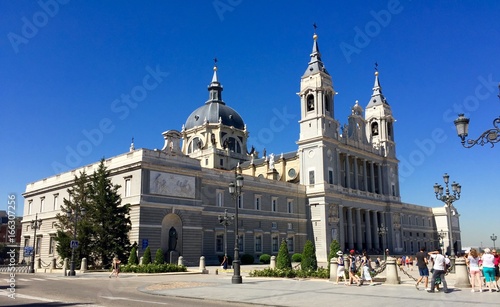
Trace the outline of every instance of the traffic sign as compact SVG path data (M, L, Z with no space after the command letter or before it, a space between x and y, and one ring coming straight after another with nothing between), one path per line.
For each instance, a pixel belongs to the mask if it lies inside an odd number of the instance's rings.
M24 248L24 252L25 256L31 256L33 253L33 247L29 246L25 246Z
M146 249L148 246L148 239L143 239L142 242L142 250Z
M71 248L73 249L78 247L79 242L76 240L71 240L70 244L70 248Z

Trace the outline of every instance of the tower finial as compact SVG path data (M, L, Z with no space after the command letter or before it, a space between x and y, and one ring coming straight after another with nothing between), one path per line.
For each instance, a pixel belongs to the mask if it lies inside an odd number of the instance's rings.
M313 23L314 31L313 39L316 40L318 36L317 37L316 31L317 27L316 23Z
M131 152L135 150L134 141L134 137L132 137L131 142L131 144L129 150Z

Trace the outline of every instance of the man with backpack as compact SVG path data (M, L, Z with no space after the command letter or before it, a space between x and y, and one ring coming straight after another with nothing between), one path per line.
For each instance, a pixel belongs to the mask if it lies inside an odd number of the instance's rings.
M429 253L433 261L433 274L431 280L431 286L430 290L427 290L427 292L432 293L434 293L436 278L440 278L443 285L444 294L448 292L447 283L445 279L447 258L441 254L441 250L438 248L437 250L430 252Z

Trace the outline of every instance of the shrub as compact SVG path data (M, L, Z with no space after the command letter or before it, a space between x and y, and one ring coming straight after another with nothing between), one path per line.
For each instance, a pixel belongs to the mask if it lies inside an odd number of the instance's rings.
M301 262L302 260L302 254L300 253L294 253L292 256L292 262Z
M253 264L254 262L254 256L249 254L245 254L241 256L241 264Z
M151 254L150 247L148 246L145 251L143 257L142 265L146 265L151 263Z
M259 258L259 262L265 264L269 264L270 262L271 256L268 254L262 254Z
M160 248L156 251L154 263L157 264L163 264L165 263L164 256L163 252L161 248Z
M307 240L304 246L304 249L302 254L301 269L305 271L316 271L317 269L317 259L316 257L314 244L309 240Z
M134 246L131 251L130 254L128 261L128 264L135 265L139 264L138 263L137 251L137 247Z
M153 273L174 272L186 272L187 268L184 266L179 266L175 264L158 264L151 263L144 265L134 265L128 264L121 267L121 272L138 273Z
M330 251L328 255L327 262L327 266L328 274L330 271L330 262L332 258L336 258L337 257L337 253L340 249L340 245L337 240L333 240L330 245Z
M277 269L279 269L283 270L291 268L291 258L289 254L287 244L285 240L283 240L280 246L279 252L277 258Z

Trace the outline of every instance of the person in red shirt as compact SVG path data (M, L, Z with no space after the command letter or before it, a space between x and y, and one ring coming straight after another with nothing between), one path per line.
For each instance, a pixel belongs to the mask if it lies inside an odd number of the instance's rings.
M493 248L492 253L494 256L494 260L495 278L495 284L497 289L499 288L498 283L498 281L500 277L499 267L500 261L500 257L497 253L496 249L494 249Z

